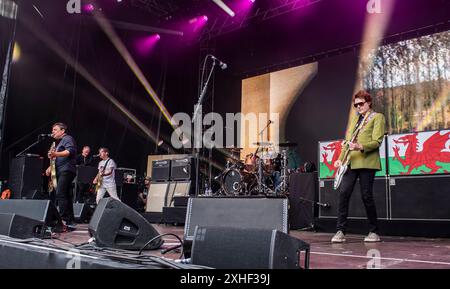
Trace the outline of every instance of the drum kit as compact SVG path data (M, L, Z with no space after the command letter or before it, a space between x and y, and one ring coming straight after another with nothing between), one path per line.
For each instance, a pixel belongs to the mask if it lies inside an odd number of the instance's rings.
M225 169L215 178L221 182L221 189L216 192L216 195L235 196L265 195L268 196L286 196L288 193L288 188L289 174L287 165L288 163L288 149L298 145L291 142L279 143L280 152L277 151L273 143L267 142L258 142L253 144L258 147L254 153L247 154L243 160L239 158L241 148L231 148Z

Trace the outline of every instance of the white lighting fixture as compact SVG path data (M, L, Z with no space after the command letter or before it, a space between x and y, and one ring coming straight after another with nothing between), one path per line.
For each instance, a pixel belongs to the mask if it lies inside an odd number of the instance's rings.
M236 16L235 15L235 14L223 1L219 0L211 0L216 4L228 14L232 17Z

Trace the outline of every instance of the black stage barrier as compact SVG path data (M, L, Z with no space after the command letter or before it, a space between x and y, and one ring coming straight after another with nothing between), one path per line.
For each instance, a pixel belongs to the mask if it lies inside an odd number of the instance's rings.
M317 178L318 178L317 172L313 172L311 173L294 173L290 175L289 184L289 204L290 202L289 217L290 229L299 229L314 228L314 218L316 210L315 202L317 202L318 196Z

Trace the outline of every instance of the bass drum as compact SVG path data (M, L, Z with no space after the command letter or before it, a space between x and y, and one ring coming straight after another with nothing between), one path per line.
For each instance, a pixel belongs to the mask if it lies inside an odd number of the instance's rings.
M228 169L224 174L222 180L222 188L226 195L231 196L245 195L249 195L256 186L257 180L255 175L251 173L246 172L242 170L234 169Z

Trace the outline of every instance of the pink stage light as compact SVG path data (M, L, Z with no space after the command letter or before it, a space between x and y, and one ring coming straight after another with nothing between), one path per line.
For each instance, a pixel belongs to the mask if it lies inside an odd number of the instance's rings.
M141 38L136 41L136 49L140 55L146 55L150 53L161 38L162 37L158 34L155 34Z
M90 3L83 6L83 11L87 12L91 13L90 12L94 11L95 7L92 3Z

